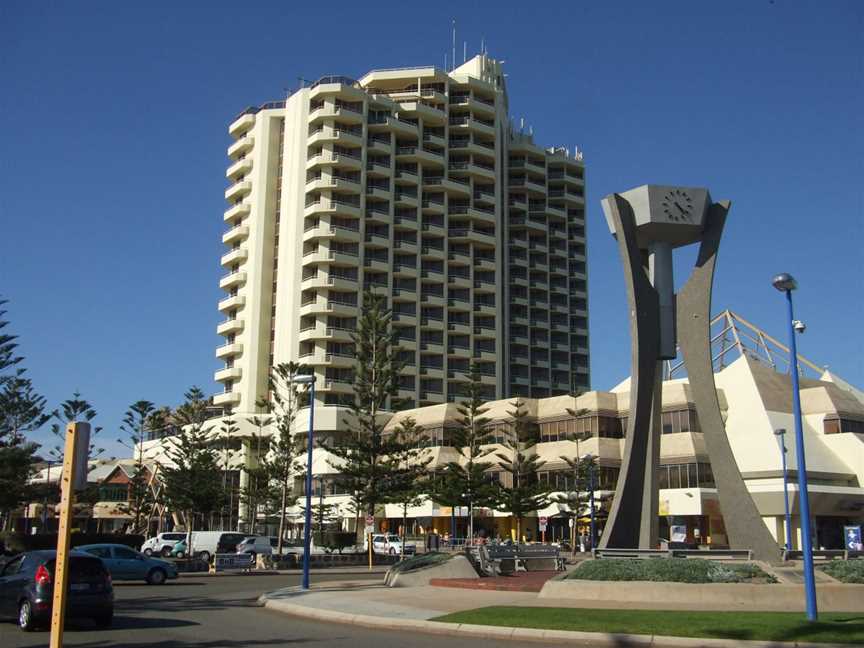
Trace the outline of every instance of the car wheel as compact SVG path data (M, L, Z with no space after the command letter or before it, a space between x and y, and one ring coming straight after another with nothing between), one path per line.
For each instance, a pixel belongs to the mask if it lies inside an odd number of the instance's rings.
M176 553L176 557L182 559L186 557L186 552L181 550Z
M171 556L172 550L172 548L168 546L164 547L163 547L161 551L161 555L166 558Z
M148 574L146 578L147 584L152 585L161 585L165 583L166 578L166 574L164 570L160 569L152 569Z
M111 626L113 621L113 607L112 609L104 613L94 617L93 620L97 627L102 628L107 628Z
M198 554L199 559L203 561L204 562L209 563L210 561L211 556L209 552L207 551L203 551Z
M25 600L20 603L18 613L18 625L20 629L26 632L34 630L36 625L33 616L33 611L31 602L29 600Z
M152 549L148 548L147 548L143 550L144 555L148 557L151 557L153 553Z

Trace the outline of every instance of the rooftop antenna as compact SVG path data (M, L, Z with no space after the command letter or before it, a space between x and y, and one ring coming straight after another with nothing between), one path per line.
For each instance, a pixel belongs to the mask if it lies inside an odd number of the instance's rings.
M463 41L463 65L466 61L467 59L467 41Z
M480 52L483 56L484 55L486 54L485 47L485 37L481 37L481 45Z
M456 23L455 18L452 22L452 59L451 59L453 67L455 68L456 52Z
M444 58L444 69L445 73L448 69L447 62L447 54L445 51Z

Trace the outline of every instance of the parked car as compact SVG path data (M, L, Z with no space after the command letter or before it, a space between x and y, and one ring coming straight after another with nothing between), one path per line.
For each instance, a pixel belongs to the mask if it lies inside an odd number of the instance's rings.
M209 563L212 557L218 553L235 553L239 543L249 536L240 533L219 531L192 532L192 551L195 557ZM183 538L174 544L169 555L173 557L182 558L189 556L186 535L183 533Z
M374 534L372 537L372 544L373 552L379 554L402 555L402 545L400 536L393 534ZM416 544L405 542L404 555L414 555L416 552ZM368 551L368 539L364 544L364 551Z
M251 554L253 563L258 555L272 555L274 552L274 547L277 545L276 538L261 536L248 536L239 543L236 548L236 553L241 554Z
M30 631L49 622L51 614L56 551L27 551L16 556L5 565L0 572L0 616L16 618L20 629ZM100 627L110 627L113 618L114 596L111 575L101 560L87 553L75 550L69 553L69 585L67 615L71 618L81 617L90 618Z
M187 551L187 542L185 538L176 542L171 548L169 552L169 557L181 559L186 557Z
M162 585L169 579L176 579L178 575L177 569L172 563L146 556L124 545L116 544L93 544L80 546L77 549L100 558L108 569L114 580L142 580L151 585Z
M156 535L156 536L145 541L141 547L141 552L148 556L156 554L165 557L169 556L174 545L180 540L186 537L186 532L164 532Z

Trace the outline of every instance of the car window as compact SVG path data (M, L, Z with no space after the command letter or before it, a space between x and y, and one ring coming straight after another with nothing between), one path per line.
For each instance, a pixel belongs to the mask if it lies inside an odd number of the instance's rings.
M9 576L14 575L18 573L23 563L24 556L20 556L13 559L5 565L2 572L0 575L5 576Z
M392 535L388 536L388 541L392 542L401 540L400 539L399 536L395 535Z
M114 547L114 553L116 558L121 559L138 559L138 553L132 550L125 547Z
M86 552L91 554L100 558L110 559L111 555L110 548L106 547L92 547L85 550Z
M176 541L184 539L186 536L186 534L180 533L169 533L163 535L164 539L169 540Z

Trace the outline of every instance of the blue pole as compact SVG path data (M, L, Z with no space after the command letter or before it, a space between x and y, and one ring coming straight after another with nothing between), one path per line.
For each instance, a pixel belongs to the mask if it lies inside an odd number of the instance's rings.
M784 501L786 528L786 547L788 551L792 551L792 540L791 517L789 505L788 484L788 478L786 458L787 450L785 444L785 433L780 435L780 439L782 463L783 477Z
M790 372L792 380L793 398L793 408L799 488L799 496L800 516L802 531L802 547L804 562L804 572L807 618L811 621L816 621L818 617L812 548L809 500L800 398L796 338L793 324L794 316L791 290L786 290L790 344Z
M307 436L307 464L305 484L305 496L306 502L305 511L304 534L304 547L303 570L302 589L307 590L310 588L310 567L311 537L310 531L311 527L312 468L314 415L315 391L314 379L310 384L310 401L309 424Z
M595 502L594 467L593 458L592 460L591 458L589 466L589 477L590 499L590 524L591 544L590 548L592 551L596 544L595 510Z

